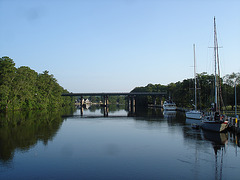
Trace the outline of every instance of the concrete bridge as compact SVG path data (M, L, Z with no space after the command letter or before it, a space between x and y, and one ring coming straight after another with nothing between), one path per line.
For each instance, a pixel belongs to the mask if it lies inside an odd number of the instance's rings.
M62 96L76 96L81 98L80 104L81 102L82 104L83 96L100 96L104 98L104 106L107 106L108 104L108 97L111 96L127 96L129 101L133 101L135 105L136 97L139 96L152 96L153 98L153 104L156 105L156 97L161 97L167 94L166 92L132 92L128 93L124 92L111 92L109 93L63 93Z
M153 105L156 106L156 99L157 97L161 97L168 94L165 92L132 92L128 93L124 92L111 92L109 93L63 93L62 96L73 96L80 97L80 105L82 108L83 104L83 97L86 96L100 96L104 98L103 106L106 107L106 114L108 114L108 97L111 96L127 96L128 98L128 106L129 112L131 112L135 113L136 101L136 97L139 96L152 96L153 100ZM104 117L105 115L105 110L104 112ZM82 110L81 113L82 115Z

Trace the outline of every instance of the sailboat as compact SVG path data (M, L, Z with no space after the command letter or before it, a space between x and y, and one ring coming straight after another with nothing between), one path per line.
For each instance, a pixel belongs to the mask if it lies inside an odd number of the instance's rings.
M209 116L205 116L205 118L203 121L202 128L206 130L216 131L217 132L221 132L227 129L228 125L227 117L220 112L220 89L220 77L219 62L218 49L217 36L216 29L216 25L215 16L214 19L214 54L215 72L215 95L215 102L211 105L213 105L211 113Z
M195 50L195 44L193 45L194 55L194 74L195 88L194 86L195 92L195 99L194 110L193 110L186 112L186 118L195 119L201 120L202 118L202 114L201 112L197 110L197 89L196 74L196 65Z

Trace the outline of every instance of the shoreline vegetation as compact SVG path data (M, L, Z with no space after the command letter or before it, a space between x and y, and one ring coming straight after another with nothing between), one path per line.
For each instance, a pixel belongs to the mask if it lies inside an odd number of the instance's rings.
M168 95L162 98L162 102L163 101L170 98L175 102L177 106L183 108L190 109L194 108L193 103L194 105L194 81L193 77L188 79L185 79L181 82L179 81L175 83L171 83L167 85L155 84L156 85L150 84L144 87L137 87L131 92L167 92ZM222 89L221 94L222 94L221 101L221 107L225 110L229 111L234 110L235 104L235 85L236 83L237 102L240 102L240 73L234 73L224 76L221 80L221 87ZM197 85L198 89L197 93L198 109L203 110L211 109L211 105L214 101L213 97L214 91L214 74L209 75L205 72L204 72L197 75ZM152 97L139 97L135 100L140 104L152 104L153 100ZM161 99L157 97L157 104L161 104Z
M43 73L38 73L26 66L22 66L16 69L13 59L6 56L0 58L0 111L17 110L31 110L54 109L69 106L74 106L77 98L60 96L63 93L69 93L67 90L60 86L54 76L47 71L43 71ZM168 95L162 98L163 99L157 98L157 104L159 104L166 99L171 98L176 103L178 107L189 108L193 108L194 90L193 92L194 84L194 78L184 79L182 82L171 83L167 85L155 84L156 85L150 84L144 87L136 87L130 92L167 92ZM228 110L233 110L235 103L235 85L236 83L237 98L237 102L240 102L240 73L234 73L225 76L221 79L222 93L222 102L224 102L223 107L227 107ZM214 75L209 75L204 72L197 75L197 82L198 92L197 96L199 104L198 108L202 110L210 108L213 101L214 100L208 97L213 97ZM148 97L136 97L137 106L147 106L148 104L152 104L153 100L149 95ZM115 97L109 97L109 102L112 104L125 104L125 97L119 96ZM101 97L83 97L94 103L98 103L101 101Z
M26 66L22 66L18 68L15 67L15 62L10 58L6 56L0 58L0 111L17 110L28 110L51 109L67 106L74 103L72 97L62 97L61 94L64 93L68 93L68 91L59 85L53 75L46 71L42 73L38 73Z

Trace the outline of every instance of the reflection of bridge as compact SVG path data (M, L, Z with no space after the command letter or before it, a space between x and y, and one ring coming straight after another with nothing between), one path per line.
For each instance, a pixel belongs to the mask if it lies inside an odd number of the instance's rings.
M156 105L156 99L157 97L161 97L167 94L166 92L139 92L121 93L115 92L117 93L65 93L61 95L64 96L75 96L80 97L80 105L82 108L83 104L83 97L86 96L99 96L103 97L104 101L103 104L105 108L106 106L106 114L108 114L108 97L111 96L127 96L128 98L128 106L129 112L131 112L135 113L136 97L139 96L152 96L153 101L153 105L157 106Z

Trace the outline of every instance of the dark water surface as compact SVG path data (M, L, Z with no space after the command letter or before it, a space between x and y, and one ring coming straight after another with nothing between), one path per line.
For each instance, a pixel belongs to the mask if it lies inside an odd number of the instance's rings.
M65 112L35 112L22 114L18 113L5 115L1 115L0 126L0 179L97 179L214 179L240 179L240 160L239 141L237 136L229 133L213 133L197 130L191 128L191 121L185 119L184 114L179 113L167 114L158 109L139 110L133 117L129 117L127 112L122 109L116 109L109 112L108 117L103 117L103 110L92 108L84 111L82 117L80 110Z

